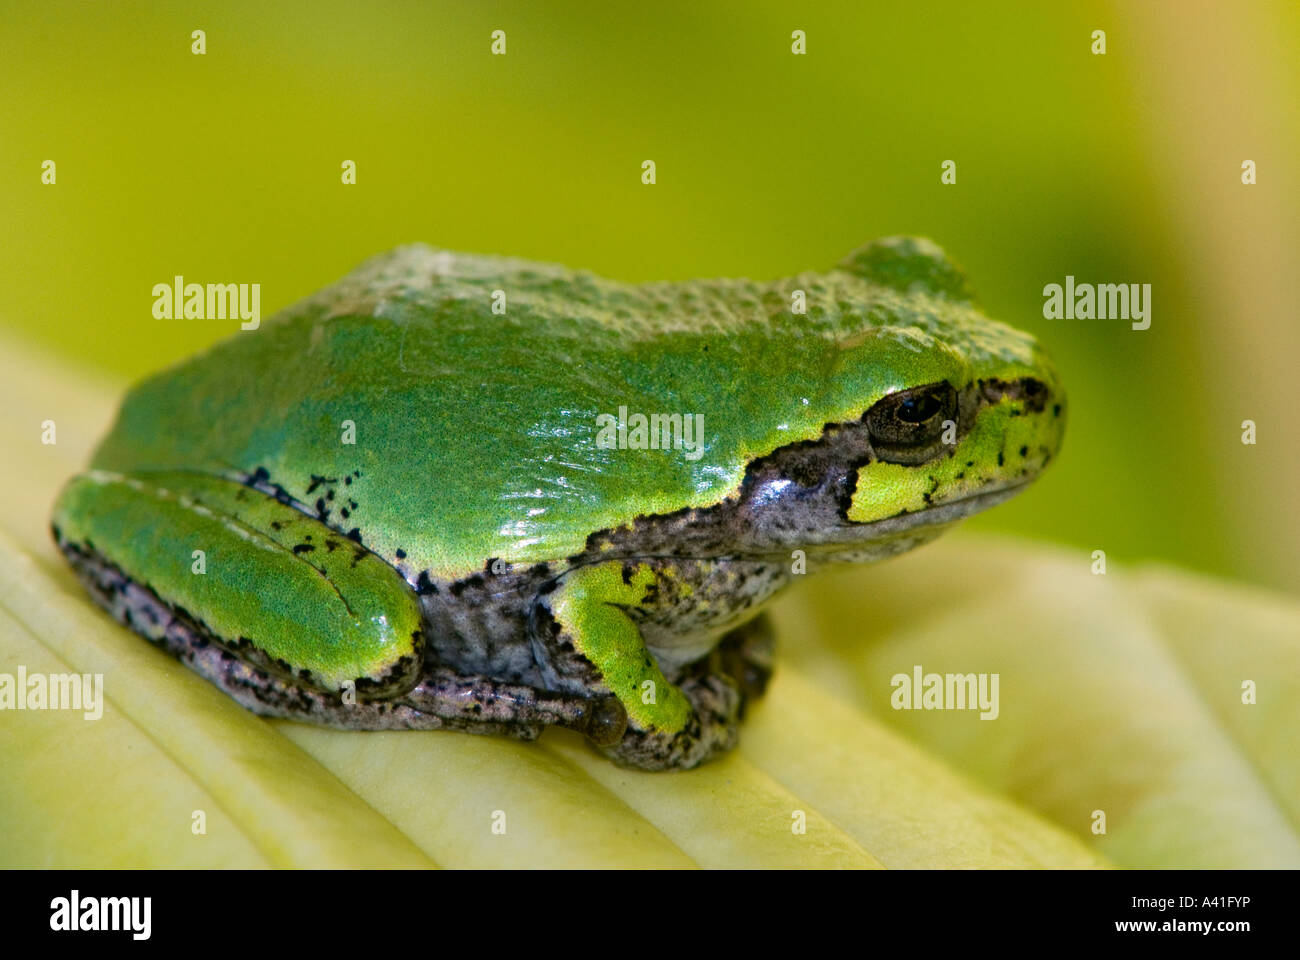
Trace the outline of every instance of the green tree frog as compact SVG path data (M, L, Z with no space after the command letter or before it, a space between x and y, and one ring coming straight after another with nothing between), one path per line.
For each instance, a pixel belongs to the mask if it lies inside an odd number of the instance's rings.
M534 739L549 725L578 729L614 761L640 769L688 769L733 747L743 712L762 693L773 666L773 640L761 607L794 578L834 562L879 560L926 542L963 517L1006 500L1035 478L1059 450L1066 402L1055 369L1032 337L985 316L958 268L928 239L884 238L855 251L836 267L763 284L737 279L632 286L546 264L407 246L375 258L321 293L134 387L86 472L72 479L56 501L52 523L56 543L99 604L258 714L351 729L449 729Z

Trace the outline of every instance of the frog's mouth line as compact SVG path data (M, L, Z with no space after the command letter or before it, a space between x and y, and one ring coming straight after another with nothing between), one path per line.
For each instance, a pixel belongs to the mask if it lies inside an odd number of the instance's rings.
M1009 500L1028 486L1031 481L1020 481L970 495L914 511L908 511L889 517L865 523L853 524L848 529L864 535L863 539L885 538L911 531L919 527L936 526L952 523Z

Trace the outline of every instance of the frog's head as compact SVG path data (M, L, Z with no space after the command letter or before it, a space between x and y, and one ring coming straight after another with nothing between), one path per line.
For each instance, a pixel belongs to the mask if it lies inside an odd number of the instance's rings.
M982 315L961 273L934 243L914 238L888 238L855 252L826 277L842 312L823 321L823 333L835 343L820 402L832 413L819 439L783 446L750 466L745 482L744 507L757 546L800 546L852 558L900 551L930 538L955 521L1010 498L1037 477L1058 452L1065 420L1065 398L1054 366L1033 337Z

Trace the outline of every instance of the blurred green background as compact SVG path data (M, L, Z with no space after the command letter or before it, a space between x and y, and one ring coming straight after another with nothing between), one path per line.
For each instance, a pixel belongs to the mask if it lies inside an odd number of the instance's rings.
M126 382L231 333L230 322L154 320L151 287L180 274L199 282L260 282L264 317L333 280L369 255L412 239L455 249L557 261L628 281L740 275L762 279L831 265L864 241L892 232L930 235L967 267L989 313L1036 333L1054 353L1072 397L1064 455L1031 493L968 524L1077 545L1119 563L1156 559L1300 591L1300 410L1294 398L1300 319L1292 291L1300 254L1296 106L1300 83L1300 4L1259 2L790 4L766 3L18 3L6 0L0 24L0 204L7 230L0 263L0 328ZM1124 320L1043 320L1041 288L1070 274L1082 282L1152 283L1152 328L1135 333ZM489 55L492 30L506 30L507 55ZM357 162L358 185L340 185L340 163ZM807 55L790 54L792 30L807 32ZM1241 444L1242 420L1257 421L1258 444ZM1106 30L1107 55L1091 55L1092 30ZM206 30L207 54L190 54L192 30ZM957 162L957 184L940 184L941 161ZM1241 162L1257 162L1258 185L1241 184ZM658 184L641 185L643 160L657 162ZM41 185L41 163L57 162L57 185Z

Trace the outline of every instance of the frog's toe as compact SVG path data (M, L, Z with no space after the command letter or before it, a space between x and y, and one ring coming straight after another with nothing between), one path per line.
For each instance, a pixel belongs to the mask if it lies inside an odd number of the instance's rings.
M612 696L593 699L586 720L586 724L582 731L596 746L605 747L619 743L623 739L628 727L628 717L626 709L618 699Z
M712 674L683 681L679 687L694 709L683 729L672 732L643 728L631 722L619 743L603 750L606 756L621 765L645 770L690 769L734 748L739 738L739 720L744 697L735 683L725 676Z

